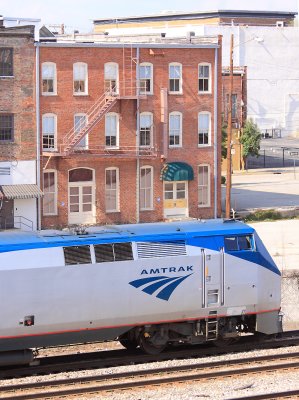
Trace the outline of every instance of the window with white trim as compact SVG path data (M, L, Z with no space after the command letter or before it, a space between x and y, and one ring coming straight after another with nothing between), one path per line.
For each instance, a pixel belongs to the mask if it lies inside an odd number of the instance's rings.
M211 145L211 114L208 112L200 112L198 115L198 146L207 146Z
M152 145L152 140L153 120L153 114L148 112L144 112L140 114L140 131L139 146L142 147L151 147Z
M107 113L105 116L105 146L108 147L118 148L119 144L119 115L116 113Z
M45 95L56 95L57 93L57 85L56 68L56 64L52 62L46 62L42 63L42 94Z
M4 48L0 48L0 76L3 77L13 76L13 48L2 47Z
M169 66L169 93L182 93L182 65L179 63L170 63Z
M55 114L47 113L42 116L42 142L43 150L56 150L57 125L57 117Z
M57 215L57 171L55 170L47 170L43 172L43 190L44 194L43 201L43 215Z
M153 167L149 166L145 166L140 168L140 209L143 210L151 210L153 207Z
M105 206L106 212L115 212L119 211L119 169L117 168L107 168L105 171Z
M152 94L153 92L153 65L150 63L141 63L139 66L139 82L140 88L139 90L141 94Z
M169 115L169 147L181 147L182 145L182 113L178 112L171 112Z
M199 93L210 93L211 91L211 66L210 64L202 63L204 64L199 64L198 69L198 89Z
M75 134L79 134L79 132L81 132L87 124L87 115L83 113L79 113L74 115L74 124ZM88 147L88 134L86 134L75 147L75 149L87 149Z
M75 95L84 95L88 94L88 71L87 64L85 63L79 62L73 64L73 91Z
M210 189L211 191L210 184L210 166L205 164L203 164L198 166L198 206L201 207L209 207L210 205Z
M118 68L118 64L113 62L109 62L104 64L104 76L105 92L109 91L112 95L113 93L117 94L119 90L118 87L118 75L119 77Z

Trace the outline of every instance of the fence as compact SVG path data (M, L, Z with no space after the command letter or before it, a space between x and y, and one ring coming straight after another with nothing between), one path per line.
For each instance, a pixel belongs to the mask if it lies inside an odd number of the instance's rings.
M282 311L284 315L283 320L283 326L284 330L292 330L299 329L299 270L290 271L290 270L283 273L282 282Z
M271 148L261 149L259 153L259 157L255 157L249 156L246 162L247 163L246 168L248 169L267 168L271 168L294 167L299 166L299 148L293 147L295 148L285 147L275 147Z

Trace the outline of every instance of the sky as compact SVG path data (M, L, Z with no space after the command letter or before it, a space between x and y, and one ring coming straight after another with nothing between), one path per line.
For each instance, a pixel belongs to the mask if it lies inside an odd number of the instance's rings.
M170 11L181 11L185 12L192 11L233 10L279 11L298 11L298 0L196 0L102 0L52 0L48 1L44 0L0 0L0 15L5 17L28 18L36 18L41 19L42 24L49 25L64 23L68 31L78 30L82 33L87 33L92 31L92 20L109 17L115 18L119 17L145 15L155 14Z

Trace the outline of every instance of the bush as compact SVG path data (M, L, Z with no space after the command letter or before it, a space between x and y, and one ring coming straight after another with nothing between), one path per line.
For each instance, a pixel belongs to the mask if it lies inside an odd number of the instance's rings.
M225 176L221 176L221 184L225 184L226 182L226 177Z
M246 216L245 219L246 222L251 221L259 221L272 220L276 220L283 219L282 214L272 209L269 210L260 210Z

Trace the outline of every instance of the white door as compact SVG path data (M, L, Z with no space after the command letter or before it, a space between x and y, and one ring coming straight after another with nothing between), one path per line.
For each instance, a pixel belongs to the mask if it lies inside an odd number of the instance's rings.
M78 183L69 184L69 224L92 224L96 222L95 216L94 203L94 189L92 185L85 183Z
M187 181L176 181L170 182L164 181L164 217L169 218L174 217L172 218L188 217L189 214L188 209L188 194L187 190L188 188Z

